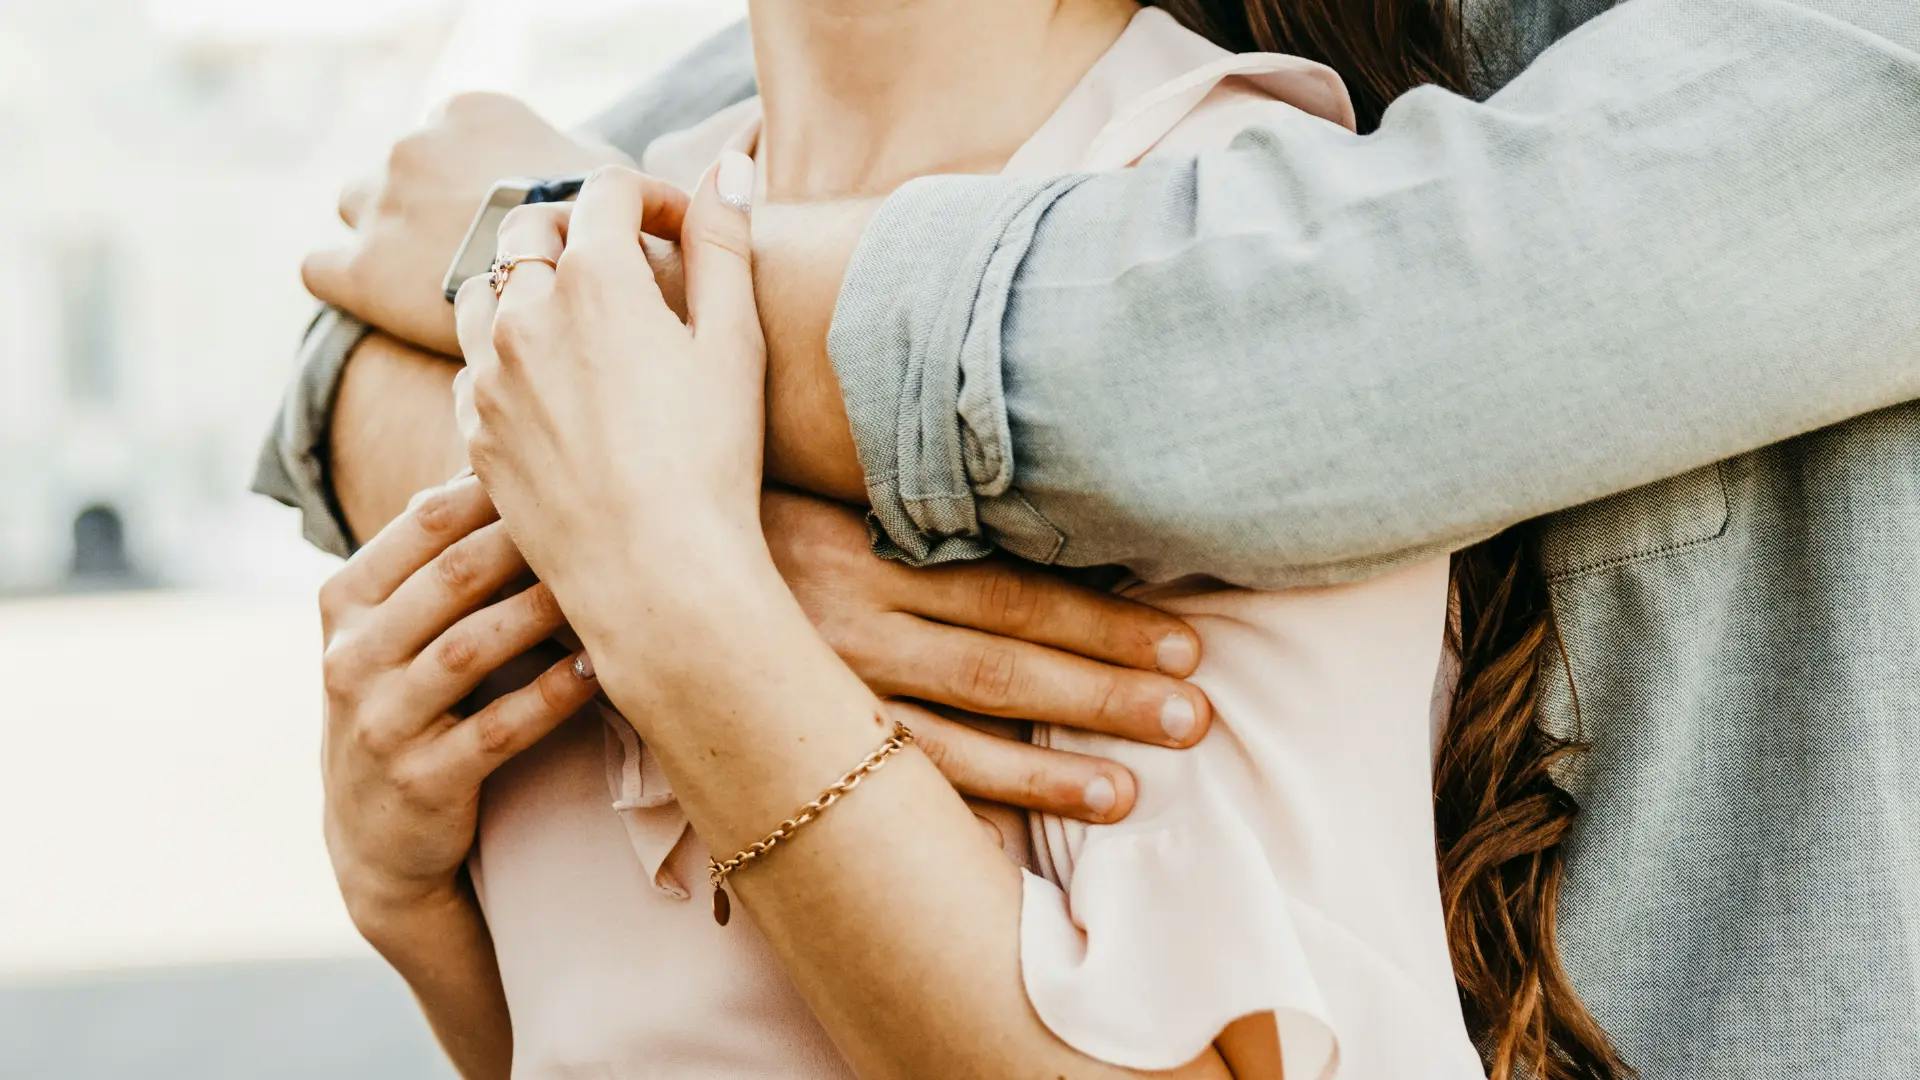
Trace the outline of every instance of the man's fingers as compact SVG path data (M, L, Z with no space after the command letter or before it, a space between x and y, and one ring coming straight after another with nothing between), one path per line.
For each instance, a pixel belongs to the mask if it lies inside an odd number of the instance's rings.
M497 513L480 482L471 475L462 475L440 486L417 494L407 508L361 548L322 590L322 607L329 607L331 595L369 606L384 601L419 569L451 545L497 518Z
M1061 724L1158 745L1185 747L1199 741L1211 719L1211 706L1198 687L1170 677L1103 663L1058 650L969 629L916 620L899 626L875 647L859 651L854 667L878 693L921 699L986 715Z
M300 269L303 285L310 294L324 303L350 310L354 307L351 285L351 267L356 248L352 245L313 251L303 258Z
M566 620L550 589L543 583L536 583L510 597L464 617L431 642L408 666L409 693L422 713L436 715L449 710L502 665L550 638Z
M377 176L365 176L351 182L343 188L340 194L337 208L340 219L350 228L356 228L367 210L371 205L381 182Z
M723 334L743 349L759 350L762 332L753 289L750 212L756 173L751 159L735 149L724 152L701 185L685 221L681 241L686 268L689 323L698 339Z
M502 523L495 521L450 544L400 585L375 613L379 624L374 634L390 657L411 657L524 573L528 566Z
M590 702L599 688L583 652L554 664L528 685L499 698L446 730L439 738L433 753L441 756L437 765L478 784L511 757L533 745Z
M914 571L900 597L902 609L944 622L1045 645L1104 661L1182 678L1192 674L1199 661L1199 637L1190 625L1172 614L1105 592L1069 582L1045 571L998 560Z
M1120 820L1133 809L1138 786L1131 772L1115 762L1032 745L1023 739L992 734L909 703L889 701L884 705L890 717L903 721L915 732L916 742L960 793L971 797L1098 823Z

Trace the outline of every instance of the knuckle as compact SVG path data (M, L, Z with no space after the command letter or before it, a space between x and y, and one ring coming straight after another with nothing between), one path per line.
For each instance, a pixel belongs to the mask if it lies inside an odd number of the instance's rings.
M438 778L432 770L411 762L399 762L388 771L388 782L399 799L406 804L421 805L433 801L438 788Z
M1056 796L1057 785L1053 776L1046 768L1036 765L1023 770L1018 788L1024 806L1039 808L1055 808L1066 802Z
M398 749L398 740L390 729L374 720L367 718L360 718L350 725L350 735L356 749L364 756L382 758L390 756Z
M539 703L541 716L551 717L570 711L575 707L575 691L570 688L569 681L578 684L569 673L548 673L534 682L535 693Z
M629 188L639 183L641 179L641 174L628 166L612 163L598 165L588 176L587 184L602 187L612 187Z
M698 241L704 249L729 255L751 265L752 259L752 247L750 234L745 228L722 227L709 223L700 229Z
M461 592L471 586L478 577L481 569L472 549L463 542L447 549L433 559L433 571L438 581L450 591Z
M419 501L411 510L415 524L426 536L438 538L450 535L457 526L459 518L453 495L445 490L436 490Z
M935 730L916 731L915 743L934 766L944 775L952 779L952 773L959 765L953 746L945 737L945 733Z
M434 647L434 663L444 672L455 675L463 675L472 671L480 659L481 651L477 640L473 635L465 632L448 632Z
M959 690L971 700L990 706L1005 705L1011 700L1018 681L1018 661L1013 651L995 642L971 647L963 658L959 671Z
M489 115L499 110L503 102L512 100L503 95L493 91L469 90L453 94L442 105L439 114L450 120L470 119Z
M502 218L497 232L504 235L517 227L525 227L536 220L538 213L542 208L540 204L524 204L514 207Z
M533 347L539 332L534 320L520 307L514 307L496 314L492 329L492 341L496 354L503 363L515 361L527 355Z
M1036 616L1040 602L1040 591L1035 580L1011 567L996 567L993 571L984 575L979 583L977 602L984 616L997 625L1016 627L1028 625Z
M317 601L323 629L331 627L352 605L352 585L346 569L333 574L324 581L318 590Z
M499 757L513 752L515 739L515 728L502 709L487 709L476 714L467 721L473 725L475 743L485 755Z
M535 625L557 625L565 620L564 614L556 597L551 588L543 582L537 582L525 591L525 598L529 620Z
M471 379L471 400L476 415L484 419L499 417L504 401L503 389L499 384L499 377L494 370L477 371Z
M338 635L328 642L322 653L321 666L322 685L328 696L337 699L350 697L359 687L364 675L363 661L359 650L348 635Z
M430 154L431 136L423 131L416 131L402 137L393 144L388 153L386 162L389 175L408 173L418 167Z

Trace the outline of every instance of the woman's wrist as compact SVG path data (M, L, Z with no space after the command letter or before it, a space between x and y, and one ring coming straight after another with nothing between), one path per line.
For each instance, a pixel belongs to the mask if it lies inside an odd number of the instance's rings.
M462 875L456 872L439 881L403 881L373 873L343 874L340 880L341 892L351 922L371 946L383 953L417 935L419 931L475 906L476 902Z
M740 515L672 514L623 532L603 558L570 559L562 581L550 582L595 665L597 677L610 693L639 676L656 689L709 668L717 654L751 651L756 633L799 620L802 627L810 627L776 568L761 531L756 503L752 520L740 520Z

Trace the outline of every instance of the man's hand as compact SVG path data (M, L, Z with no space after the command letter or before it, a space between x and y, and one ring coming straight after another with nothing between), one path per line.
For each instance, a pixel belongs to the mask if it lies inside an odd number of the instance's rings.
M823 638L878 695L927 702L989 716L1058 723L1163 746L1189 747L1204 735L1212 713L1203 692L1183 680L1198 664L1198 638L1187 624L1165 612L1073 584L1038 568L997 560L917 570L873 556L862 516L848 507L793 493L770 491L763 497L762 523L776 566ZM1094 821L1114 821L1130 811L1136 791L1132 775L1116 763L1030 745L1003 724L986 730L901 702L924 749L958 790L972 797Z
M309 254L301 267L306 286L315 296L399 338L446 355L458 355L452 306L445 301L441 286L448 265L488 190L499 179L514 176L549 176L588 172L602 164L630 162L613 147L588 143L552 126L517 100L497 94L473 93L453 97L427 124L395 144L383 169L342 192L339 215L356 232L346 245Z

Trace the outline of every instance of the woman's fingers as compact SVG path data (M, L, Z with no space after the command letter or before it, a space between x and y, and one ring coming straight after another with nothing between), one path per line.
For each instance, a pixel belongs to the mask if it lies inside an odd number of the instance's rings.
M1104 661L1182 678L1192 674L1199 661L1199 637L1192 627L1176 616L1109 593L1068 582L1046 571L999 560L913 571L898 599L902 609L947 623L1034 642Z
M421 713L439 715L469 695L484 679L511 660L549 638L565 624L565 617L545 583L536 583L509 597L464 617L437 638L414 658L408 669L408 693Z
M455 305L456 335L469 376L497 367L498 361L494 353L493 338L494 319L498 301L484 276L476 276L463 283L457 292Z
M1138 785L1130 771L1111 761L1032 745L1021 738L987 732L907 702L887 701L884 706L890 718L904 722L915 732L916 742L960 793L973 797L1092 822L1109 822L1121 819L1133 809Z
M418 494L404 511L361 548L322 590L322 607L327 609L333 596L368 606L382 602L419 569L458 540L497 519L497 512L477 478L464 474L439 487L427 489Z
M513 256L559 260L564 252L572 208L570 203L520 205L509 212L498 231L497 254L502 257ZM540 262L526 261L518 264L510 273L508 283L498 299L496 316L545 302L551 295L557 270Z
M414 655L525 572L528 566L502 522L493 522L449 545L398 587L376 612L370 636L380 642L384 654L398 658Z
M914 619L902 622L871 648L854 647L853 667L880 694L916 698L991 716L1055 723L1157 745L1184 747L1199 741L1211 720L1211 706L1197 686L1167 676L1107 664L1070 653L988 633Z
M585 183L575 203L569 225L563 268L572 260L633 259L643 267L647 266L639 242L643 230L658 234L670 227L677 232L687 203L687 195L670 184L624 167L608 166L596 170Z
M532 745L590 702L599 688L590 663L583 652L555 663L526 686L494 700L485 707L445 730L430 753L437 759L430 763L431 768L444 769L477 785L510 758Z
M686 270L689 322L698 340L720 334L756 352L760 346L761 327L755 300L752 273L750 213L756 174L751 160L737 149L724 152L702 183L680 233Z

